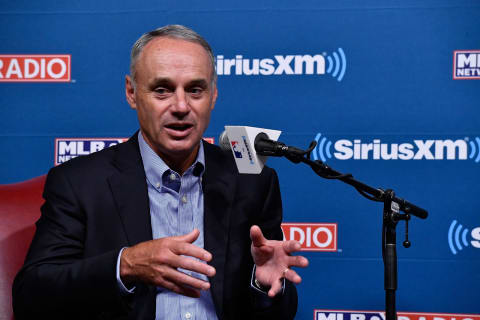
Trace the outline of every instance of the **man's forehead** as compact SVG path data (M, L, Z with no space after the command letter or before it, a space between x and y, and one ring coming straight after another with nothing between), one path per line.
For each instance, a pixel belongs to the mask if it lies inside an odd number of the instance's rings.
M205 73L206 78L210 76L212 66L207 51L199 44L185 40L165 37L159 37L151 40L145 47L139 57L138 66L143 72L147 72L160 69L164 70L173 67L180 70Z
M200 44L193 42L181 39L166 37L157 37L148 42L142 52L140 59L154 55L170 54L187 55L191 55L209 61L209 57L207 51Z

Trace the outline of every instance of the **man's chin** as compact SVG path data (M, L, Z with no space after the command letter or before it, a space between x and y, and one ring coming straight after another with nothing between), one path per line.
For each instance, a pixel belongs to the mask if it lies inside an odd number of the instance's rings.
M182 140L173 140L168 143L166 150L166 153L170 154L171 156L175 156L176 158L183 157L188 157L192 155L190 154L194 152L196 153L198 149L199 143L200 141L195 142Z

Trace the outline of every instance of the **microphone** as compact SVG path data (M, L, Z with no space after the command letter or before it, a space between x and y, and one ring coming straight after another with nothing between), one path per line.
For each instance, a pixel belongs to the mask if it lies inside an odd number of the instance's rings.
M225 126L225 131L219 136L219 144L223 151L231 151L234 157L239 173L254 174L259 174L262 170L266 162L268 156L281 156L283 143L276 141L280 135L282 131L244 126Z
M258 154L264 156L286 157L288 159L296 163L298 163L294 157L301 157L307 152L300 149L292 146L288 146L281 142L272 140L269 139L268 135L262 132L255 137L254 144L255 149Z

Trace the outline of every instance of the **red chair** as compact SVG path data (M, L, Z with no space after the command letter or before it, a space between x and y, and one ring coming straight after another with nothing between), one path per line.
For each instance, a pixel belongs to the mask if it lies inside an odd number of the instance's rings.
M0 319L5 320L13 319L12 302L12 286L14 277L23 264L28 249L34 234L35 228L34 224L40 216L40 207L43 202L42 193L46 176L41 176L27 181L13 184L4 185L0 185Z

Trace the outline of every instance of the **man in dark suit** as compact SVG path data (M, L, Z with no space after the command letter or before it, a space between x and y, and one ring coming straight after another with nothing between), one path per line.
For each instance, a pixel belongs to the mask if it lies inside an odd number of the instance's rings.
M217 96L213 54L207 42L193 31L182 26L172 25L144 34L132 48L131 75L126 77L126 98L131 107L137 111L140 129L129 141L86 157L76 158L50 171L45 186L41 218L24 266L16 277L13 290L14 310L17 319L29 319L33 317L99 319L292 319L296 313L297 297L294 284L302 280L290 266L305 267L309 262L303 257L290 255L301 247L294 241L281 241L281 202L277 176L272 169L265 167L260 175L238 175L231 156L220 151L218 147L202 142L201 138L208 124Z

